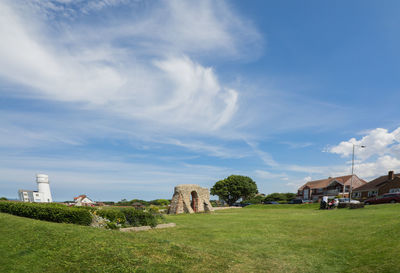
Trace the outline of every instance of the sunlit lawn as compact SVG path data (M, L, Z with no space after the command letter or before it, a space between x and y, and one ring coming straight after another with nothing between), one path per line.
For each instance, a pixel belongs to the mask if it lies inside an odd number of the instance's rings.
M267 205L220 211L210 214L168 216L166 220L177 223L176 228L135 233L125 233L73 225L50 223L3 214L0 214L0 272L172 272L400 272L400 204L372 206L354 210L345 209L326 211L317 210L317 206L291 205Z

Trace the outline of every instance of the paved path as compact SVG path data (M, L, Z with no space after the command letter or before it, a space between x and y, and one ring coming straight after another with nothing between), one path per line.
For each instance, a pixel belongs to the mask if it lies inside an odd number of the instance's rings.
M151 227L149 226L141 226L139 227L135 227L121 228L120 231L125 232L138 231L142 231L154 229ZM168 223L166 224L160 224L155 227L154 228L155 229L161 229L174 227L177 225L174 223Z

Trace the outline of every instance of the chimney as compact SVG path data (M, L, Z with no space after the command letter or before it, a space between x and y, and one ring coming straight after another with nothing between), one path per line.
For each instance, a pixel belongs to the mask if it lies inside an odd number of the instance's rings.
M394 171L389 171L388 174L388 180L393 180L394 178Z

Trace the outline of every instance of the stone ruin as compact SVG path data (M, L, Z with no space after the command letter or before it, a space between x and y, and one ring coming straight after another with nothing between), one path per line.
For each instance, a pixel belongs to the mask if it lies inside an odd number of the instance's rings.
M208 188L203 188L197 185L193 184L183 184L175 187L174 192L169 211L169 215L170 214L192 213L213 211L213 208L209 200L210 196Z

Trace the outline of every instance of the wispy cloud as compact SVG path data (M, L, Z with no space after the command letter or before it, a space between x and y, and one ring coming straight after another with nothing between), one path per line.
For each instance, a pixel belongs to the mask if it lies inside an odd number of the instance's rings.
M227 169L213 166L184 164L177 164L173 167L163 166L147 163L140 163L128 162L120 158L95 159L86 158L80 159L64 157L20 156L9 156L0 158L2 179L9 183L2 185L2 192L7 191L12 198L11 192L17 192L17 188L36 188L34 173L43 172L49 174L51 186L56 200L70 200L77 194L86 193L97 199L103 199L107 198L117 200L124 197L129 198L151 198L155 196L162 198L169 198L168 194L172 195L174 186L188 181L209 187L226 175Z
M283 141L280 143L287 145L292 149L296 149L305 148L313 145L313 143L309 142L293 142L287 141Z
M38 16L22 16L14 6L4 1L1 5L1 19L0 35L4 38L0 46L0 75L10 81L27 86L29 94L44 99L78 103L82 106L105 111L125 118L152 123L156 126L173 128L177 131L193 131L201 133L217 130L231 121L237 109L238 91L221 84L213 68L204 66L187 54L212 51L230 52L231 56L238 54L237 47L241 42L241 36L253 33L257 41L257 32L248 24L241 21L227 5L206 1L201 4L189 5L180 1L162 1L160 7L153 8L149 17L137 16L143 20L129 18L112 20L107 24L100 23L96 28L92 26L90 32L81 24L59 25L57 29L48 29ZM120 1L105 1L96 3L100 5L116 5ZM131 11L140 13L140 6ZM74 1L62 4L65 6L72 5ZM231 29L236 29L233 35ZM221 12L224 16L218 17Z
M257 177L265 179L273 179L278 178L282 180L288 180L287 174L285 173L272 173L268 171L262 170L255 170L255 173Z
M254 152L267 166L276 167L279 165L273 158L269 153L262 150L258 147L258 144L253 141L245 140L248 145L252 148Z

